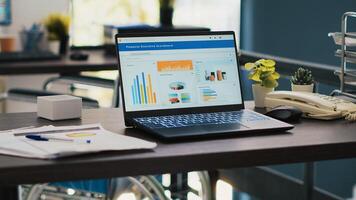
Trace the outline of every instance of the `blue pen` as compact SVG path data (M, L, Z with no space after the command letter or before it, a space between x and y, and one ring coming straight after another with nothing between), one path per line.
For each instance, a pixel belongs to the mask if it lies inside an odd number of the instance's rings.
M72 142L79 143L90 144L91 142L91 140L72 139L61 138L52 136L47 136L32 134L30 134L25 136L26 138L37 141L49 141L66 142Z

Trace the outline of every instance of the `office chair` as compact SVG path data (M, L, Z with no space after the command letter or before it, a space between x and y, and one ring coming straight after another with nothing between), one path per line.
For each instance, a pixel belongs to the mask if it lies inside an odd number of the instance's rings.
M11 100L24 102L35 103L37 102L37 97L39 96L43 96L60 95L64 93L61 93L46 91L30 89L16 88L12 88L14 89L9 89L5 95L4 95L2 100L8 99ZM86 108L97 108L100 106L99 105L98 101L90 98L84 97L79 97L82 98L83 107Z
M117 87L119 87L117 82L114 80L92 77L90 76L74 75L62 75L58 77L53 77L46 80L43 85L43 90L30 89L20 88L14 88L10 89L4 93L0 93L0 101L9 100L19 101L23 102L36 103L38 96L43 96L60 95L64 93L62 93L49 91L50 86L55 83L60 82L68 85L72 95L76 89L75 84L79 84L91 86L95 86L100 88L104 88L116 90ZM83 108L99 108L99 104L98 100L83 96L77 96L82 98ZM119 107L119 96L114 94L112 101L112 107Z
M53 77L48 79L44 82L42 87L44 91L48 91L51 87L54 84L58 83L65 84L69 86L71 92L74 93L77 89L76 85L91 86L108 89L115 91L117 87L119 87L118 79L114 80L96 77L83 75L61 75L57 77ZM119 107L119 96L117 95L113 95L112 103L111 107Z
M52 84L58 81L64 82L68 84L82 84L99 87L111 89L115 89L114 88L115 81L113 80L95 77L90 76L78 75L62 75L58 77L53 77L46 80L43 85L43 90L48 90L51 84Z

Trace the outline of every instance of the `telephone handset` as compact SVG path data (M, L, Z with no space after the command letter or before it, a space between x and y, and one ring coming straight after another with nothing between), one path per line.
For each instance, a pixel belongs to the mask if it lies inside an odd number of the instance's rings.
M265 100L265 105L267 109L274 108L274 107L283 105L296 107L302 110L304 116L306 117L327 120L335 119L345 117L345 119L352 121L356 121L356 104L342 99L330 96L320 94L316 93L284 91L275 91L267 94Z

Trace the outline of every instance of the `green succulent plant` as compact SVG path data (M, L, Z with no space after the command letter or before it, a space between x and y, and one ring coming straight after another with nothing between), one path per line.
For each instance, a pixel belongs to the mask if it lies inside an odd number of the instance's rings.
M277 81L280 77L279 72L278 74L275 70L275 66L276 64L274 60L261 59L253 63L246 63L245 65L245 69L249 71L250 71L248 78L254 81L264 87L269 88L275 88L279 85Z
M296 85L309 85L313 83L314 83L314 79L311 71L302 67L301 67L297 69L297 70L294 74L291 79L291 82Z

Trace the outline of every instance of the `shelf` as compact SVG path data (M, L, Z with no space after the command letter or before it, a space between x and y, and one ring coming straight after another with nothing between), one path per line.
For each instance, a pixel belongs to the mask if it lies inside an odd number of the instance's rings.
M345 36L351 38L356 38L356 33L355 32L351 32L349 33L345 33Z
M346 33L345 41L345 45L351 47L355 47L356 45L356 33L354 32L348 32L350 33ZM341 45L342 41L342 33L340 32L332 32L334 33L329 33L328 36L333 38L336 45Z
M344 12L343 18L352 17L356 17L356 12L346 12L345 14Z
M351 102L356 103L355 98L356 100L356 95L355 91L351 91L343 92L339 90L334 90L331 92L331 96L341 96L345 97L341 99L343 99Z
M356 52L352 51L345 51L345 59L348 63L352 63L356 64ZM342 54L342 50L338 49L335 53L335 56L339 57L343 56L340 54Z
M345 91L345 85L352 86L356 87L356 70L347 69L347 63L351 63L356 64L356 53L354 50L356 46L356 32L348 32L347 26L349 17L356 17L356 12L347 12L343 14L341 23L342 25L341 32L337 32L329 33L328 36L333 38L336 45L340 45L340 49L336 50L335 55L341 58L340 70L333 73L338 76L340 80L340 90L336 90L332 93L337 93L354 98L356 99L356 95L350 93ZM343 73L340 72L343 71Z
M346 85L356 86L356 70L349 70L345 72L344 73L344 81ZM340 71L335 71L334 74L338 76L341 80L341 78L342 75Z

